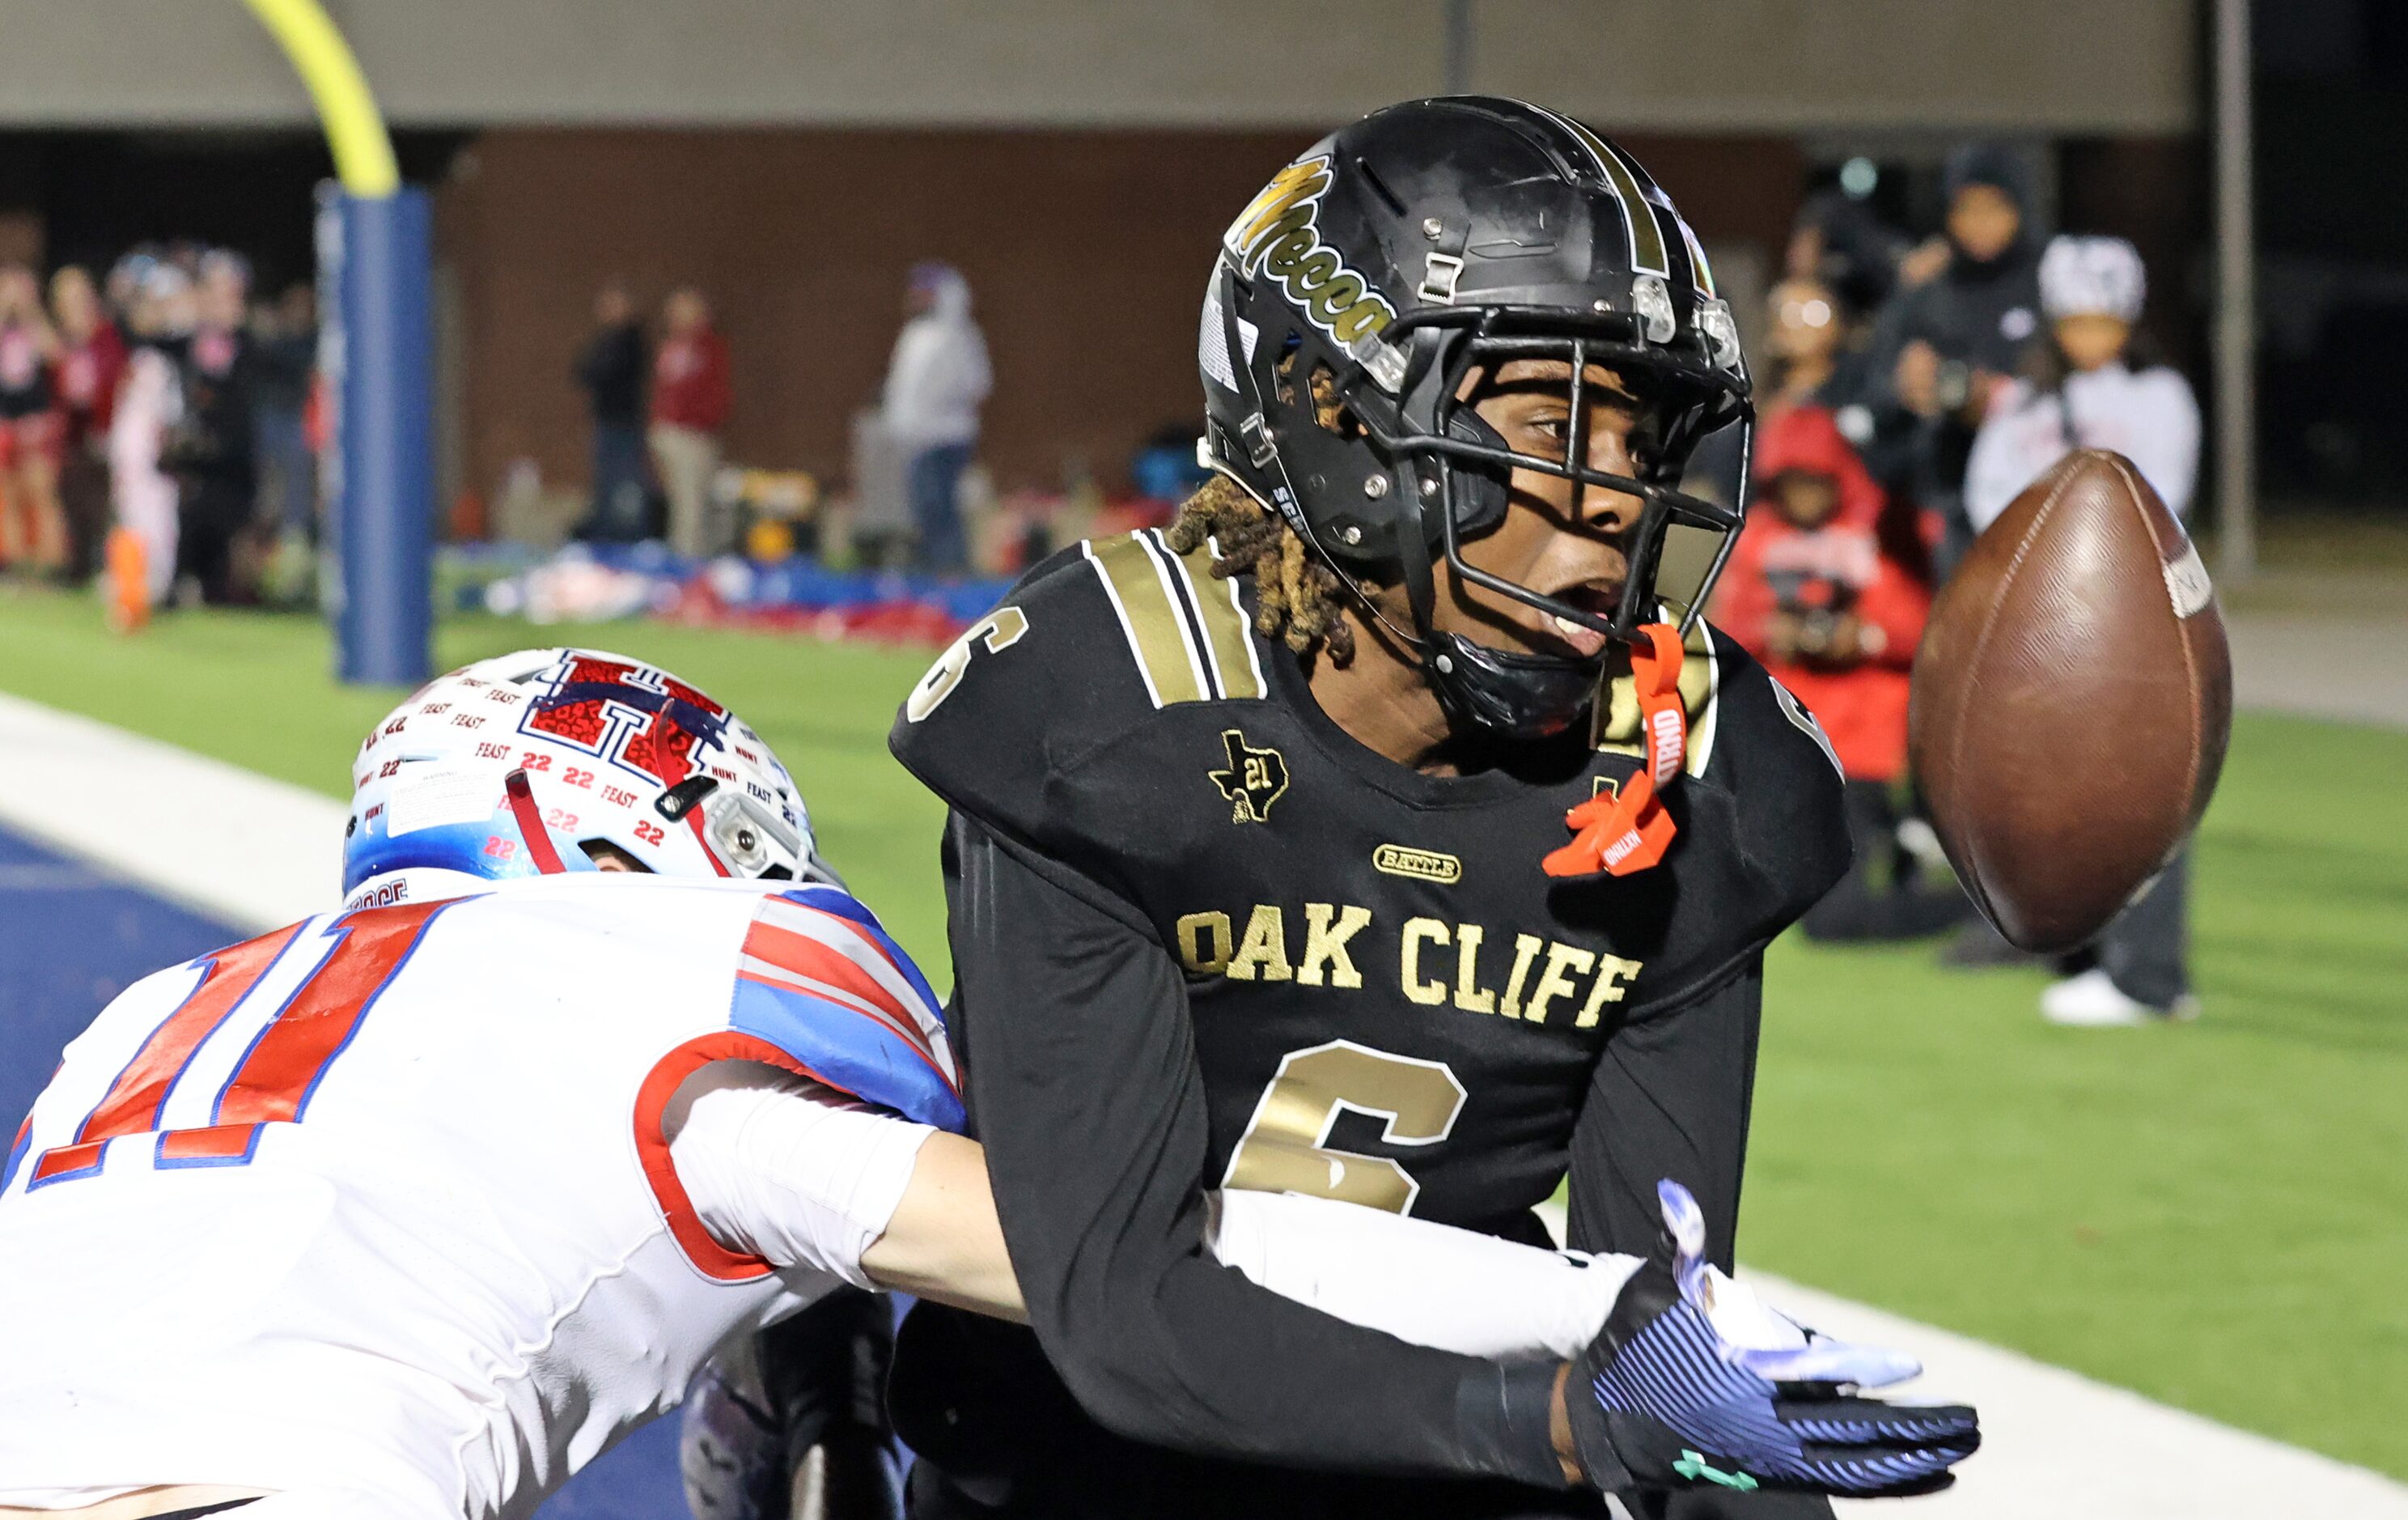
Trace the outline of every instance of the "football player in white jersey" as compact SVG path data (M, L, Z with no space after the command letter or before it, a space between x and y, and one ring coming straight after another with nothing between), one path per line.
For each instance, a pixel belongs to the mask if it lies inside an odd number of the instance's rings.
M634 659L550 649L487 660L424 686L367 738L356 763L341 909L153 975L124 992L72 1046L15 1140L0 1186L0 1513L124 1520L240 1511L239 1516L520 1516L622 1435L674 1405L710 1354L845 1284L896 1288L1007 1318L1023 1314L977 1145L963 1137L957 1073L934 994L907 955L815 860L808 817L788 773L752 732L700 691ZM1637 1261L1572 1259L1322 1199L1232 1194L1219 1201L1215 1254L1263 1285L1355 1323L1474 1356L1567 1358L1594 1339Z

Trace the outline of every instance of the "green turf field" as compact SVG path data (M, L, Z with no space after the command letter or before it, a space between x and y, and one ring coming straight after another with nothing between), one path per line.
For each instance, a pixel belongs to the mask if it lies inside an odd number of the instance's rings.
M2035 1016L2038 973L1943 974L1928 949L1844 952L1787 943L1776 948L1742 1248L1755 1264L2408 1479L2408 1301L2400 1294L2408 1223L2408 735L2244 718L2199 849L2195 958L2206 1015L2195 1025L2128 1031L2056 1031ZM395 695L334 687L319 625L291 617L176 616L132 641L105 635L88 600L0 590L0 688L85 712L337 796L354 745ZM778 748L810 797L824 851L944 983L935 807L884 755L884 730L925 655L664 627L616 625L581 636L673 667L735 707ZM446 664L579 632L469 620L444 626L437 658Z

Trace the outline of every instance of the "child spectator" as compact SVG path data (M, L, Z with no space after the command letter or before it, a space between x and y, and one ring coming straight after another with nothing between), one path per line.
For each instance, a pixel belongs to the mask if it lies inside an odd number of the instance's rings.
M104 308L89 272L69 265L57 270L50 282L51 315L58 339L52 376L63 428L59 492L67 529L69 576L77 581L88 581L98 567L100 547L109 525L109 494L106 444L127 353L123 340Z
M162 466L167 436L181 424L183 414L181 361L195 317L190 279L173 265L154 261L146 266L132 302L130 325L134 345L114 406L108 442L112 500L117 523L140 552L139 558L148 602L155 607L167 599L174 581L179 540L179 485ZM133 587L119 587L118 595L133 600Z
M2054 339L2038 352L2029 378L2014 383L1999 397L1973 444L1964 493L1968 517L1976 529L1985 528L2029 482L2075 447L2105 448L2125 454L2179 519L2186 517L2197 475L2201 421L2193 393L2181 374L2156 363L2133 326L2145 300L2145 268L2129 242L2107 237L2059 237L2049 244L2040 266L2040 297ZM2196 1014L2186 969L2186 906L2189 857L2186 848L2148 891L2108 927L2095 946L2059 968L2069 974L2042 993L2042 1011L2053 1023L2083 1026L2128 1025Z
M1803 404L1781 409L1764 428L1755 466L1757 495L1720 585L1714 621L1759 659L1820 721L1845 778L1845 808L1856 854L1850 872L1802 921L1809 937L1826 940L1890 939L1936 933L1965 914L1962 894L1917 886L1913 859L1896 842L1900 815L1894 795L1904 772L1910 667L1929 608L1929 590L1881 544L1885 497L1827 409Z
M2041 301L2053 341L2037 349L2026 375L2000 393L1977 436L1968 466L1964 504L1975 532L1987 527L2024 487L2077 446L2108 449L2128 456L2178 518L2186 519L2198 470L2201 418L2190 386L2178 372L2157 362L2146 338L2133 330L2145 298L2145 270L2133 245L2118 237L2061 236L2051 241L2040 265Z

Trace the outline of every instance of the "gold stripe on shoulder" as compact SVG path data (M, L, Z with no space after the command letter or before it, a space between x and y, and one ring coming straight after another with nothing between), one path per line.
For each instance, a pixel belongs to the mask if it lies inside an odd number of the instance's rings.
M1083 552L1096 568L1155 707L1205 700L1211 688L1163 573L1137 535L1124 535L1107 539L1087 541Z
M1224 696L1235 699L1258 699L1265 695L1267 687L1258 654L1235 580L1215 578L1211 571L1215 557L1207 544L1173 558L1186 582L1205 635L1206 651Z

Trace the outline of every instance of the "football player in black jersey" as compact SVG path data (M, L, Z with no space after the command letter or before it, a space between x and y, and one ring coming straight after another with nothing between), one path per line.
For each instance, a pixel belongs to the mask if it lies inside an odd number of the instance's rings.
M1168 530L1080 544L1036 567L911 692L890 741L899 760L951 805L944 856L957 988L951 1018L1031 1329L920 1308L902 1328L893 1395L924 1517L1602 1513L1597 1494L1532 1487L1558 1475L1497 1445L1528 1382L1344 1326L1253 1290L1201 1250L1209 1187L1312 1193L1536 1241L1541 1206L1569 1178L1570 1244L1643 1254L1658 1235L1658 1181L1684 1183L1701 1204L1709 1255L1728 1266L1745 1149L1766 944L1840 877L1849 859L1839 772L1811 716L1698 614L1740 514L1679 488L1684 459L1704 434L1751 426L1738 334L1691 229L1629 154L1572 120L1514 100L1457 96L1391 107L1325 138L1280 173L1228 229L1205 298L1199 341L1214 478ZM1826 1513L1822 1498L1757 1491L1688 1452L1679 1496L1632 1490L1641 1510L1742 1515Z

